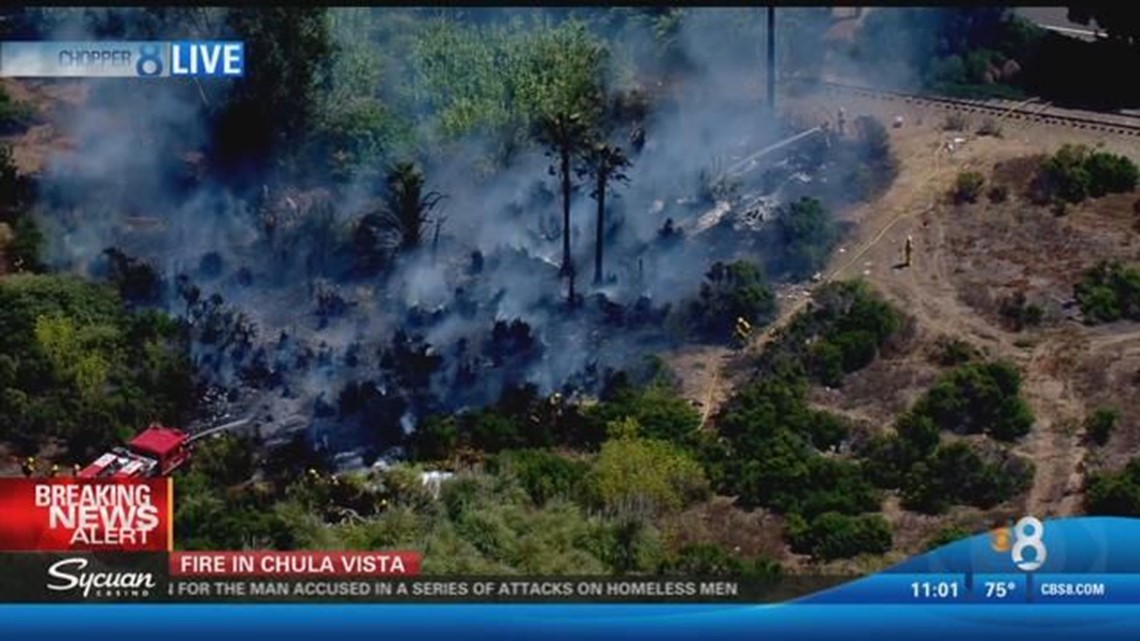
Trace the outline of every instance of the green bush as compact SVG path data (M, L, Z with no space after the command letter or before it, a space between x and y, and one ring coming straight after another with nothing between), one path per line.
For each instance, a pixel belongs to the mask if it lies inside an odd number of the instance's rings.
M903 506L908 509L931 514L940 514L952 505L963 504L985 509L989 509L1027 490L1032 481L1033 466L1003 450L994 451L984 456L966 442L956 442L940 446L929 458L914 465L905 478L902 489Z
M1101 261L1094 267L1086 271L1081 282L1076 285L1074 290L1075 296L1087 324L1105 323L1125 319L1136 321L1140 319L1140 269L1132 267L1125 267L1115 262Z
M886 553L892 545L892 535L889 523L879 514L852 516L828 511L806 522L801 519L792 519L789 525L789 536L793 552L809 554L818 560L827 561L854 557L863 554L876 555Z
M1038 198L1044 202L1057 200L1062 202L1079 203L1089 197L1098 197L1111 193L1125 193L1133 190L1140 179L1140 169L1127 157L1106 152L1098 152L1079 145L1065 145L1043 164L1035 182L1035 189L1038 193Z
M760 557L750 560L728 551L718 544L710 542L686 544L676 553L666 560L660 571L667 574L675 574L693 577L714 576L768 580L777 579L782 573L780 565L768 558Z
M690 303L688 310L693 326L697 331L711 340L726 341L731 339L738 318L742 318L757 326L771 320L776 310L775 295L760 267L747 261L737 261L730 263L716 262L708 271L697 298Z
M1088 419L1086 423L1086 429L1089 439L1096 444L1102 446L1107 444L1118 421L1119 417L1119 412L1113 408L1098 408Z
M786 274L795 279L808 278L824 267L838 239L838 233L830 214L819 200L806 197L781 207L773 227L775 252L770 261L769 269L775 273Z
M952 194L955 202L960 204L965 203L975 203L981 195L985 183L985 179L980 173L971 171L963 171L958 174Z
M585 481L591 468L588 462L581 460L574 460L550 451L542 450L505 451L488 461L488 471L493 474L509 473L518 481L536 505L540 506L555 498L559 497L570 500L580 499L585 487Z
M1140 458L1133 458L1124 469L1117 472L1105 472L1092 475L1088 481L1085 497L1085 507L1088 514L1095 515L1132 517L1140 515Z
M998 440L1012 441L1028 433L1034 420L1028 406L1020 396L1021 376L1014 365L1002 362L988 363L970 363L961 366L943 376L916 404L913 410L916 414L930 418L940 429L963 434L987 434Z

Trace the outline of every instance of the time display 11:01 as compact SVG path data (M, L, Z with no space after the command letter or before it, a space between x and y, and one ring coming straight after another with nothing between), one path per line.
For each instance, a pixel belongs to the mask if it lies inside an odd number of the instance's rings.
M929 581L918 581L911 583L912 598L919 599L957 599L960 595L960 590L958 582L948 581L931 582Z

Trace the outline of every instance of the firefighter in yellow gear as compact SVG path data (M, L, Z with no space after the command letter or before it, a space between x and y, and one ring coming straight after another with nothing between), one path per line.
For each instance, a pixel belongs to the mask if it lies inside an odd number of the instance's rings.
M21 470L25 477L30 477L34 475L35 469L35 457L27 457L21 465Z
M751 324L745 319L741 317L737 317L734 333L734 337L738 344L743 347L747 344L753 329Z
M78 477L80 474L81 470L81 466L79 464L75 464L72 466L73 476Z
M912 263L913 245L913 238L908 235L905 242L904 255L904 264L906 267L910 267Z
M57 477L59 472L59 468L58 464L53 464L50 470L50 477L55 478L53 477Z

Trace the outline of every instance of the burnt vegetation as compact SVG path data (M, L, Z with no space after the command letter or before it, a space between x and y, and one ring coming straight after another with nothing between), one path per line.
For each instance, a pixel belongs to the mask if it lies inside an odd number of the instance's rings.
M99 37L139 38L198 33L206 24L244 42L260 71L243 81L202 88L169 83L141 101L95 87L74 127L84 155L33 184L2 156L0 233L0 305L0 439L26 454L59 439L75 463L155 420L181 426L211 423L224 414L250 416L272 439L217 438L198 447L193 466L180 474L176 539L189 549L294 548L423 548L428 573L678 573L776 575L784 548L822 562L888 552L894 539L881 504L893 492L911 509L934 513L959 504L992 507L1023 492L1033 469L1008 451L1032 423L1013 367L964 358L886 434L870 437L844 418L808 404L813 387L839 388L886 352L905 320L862 282L828 282L751 364L755 374L718 413L706 418L682 395L674 375L648 355L687 343L727 343L741 319L759 331L777 315L776 286L809 279L822 270L843 233L832 215L837 208L879 196L899 172L886 127L870 117L856 117L847 133L819 132L743 172L731 170L740 141L759 149L803 131L719 95L755 69L750 57L761 29L753 13L625 9L544 13L512 22L506 11L275 9L14 10L7 27L27 38L70 24ZM736 509L774 514L785 525L778 549L679 542L669 525L717 497L734 497ZM98 131L105 114L123 114L133 124L111 145ZM815 9L788 15L793 36L822 24ZM790 45L782 64L817 65L815 48ZM0 100L0 119L19 129L23 116ZM454 473L437 489L422 481L428 471ZM137 155L139 164L107 174L118 159ZM1094 166L1117 186L1119 168ZM729 213L707 227L702 222L724 205ZM974 440L941 439L953 430ZM302 430L282 427L299 416Z

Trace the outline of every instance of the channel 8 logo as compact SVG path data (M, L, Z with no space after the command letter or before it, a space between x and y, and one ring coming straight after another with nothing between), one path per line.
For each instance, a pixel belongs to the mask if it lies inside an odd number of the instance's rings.
M145 44L140 46L139 51L139 56L136 66L136 72L138 76L147 77L152 77L161 75L163 71L162 46L156 44Z
M1012 559L1016 566L1023 571L1030 572L1037 570L1043 565L1047 557L1047 549L1043 541L1044 525L1038 518L1026 516L1022 518L1011 528L999 528L992 533L991 548L998 553L1010 553Z

